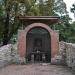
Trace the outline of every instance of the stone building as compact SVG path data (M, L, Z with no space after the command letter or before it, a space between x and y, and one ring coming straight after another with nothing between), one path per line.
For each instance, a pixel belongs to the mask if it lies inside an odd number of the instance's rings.
M21 62L52 62L53 58L58 54L59 46L59 36L58 32L52 29L51 29L49 25L52 25L58 22L59 18L60 17L46 16L31 16L33 17L29 16L25 17L19 16L18 19L23 25L21 30L18 30L18 54L21 60Z

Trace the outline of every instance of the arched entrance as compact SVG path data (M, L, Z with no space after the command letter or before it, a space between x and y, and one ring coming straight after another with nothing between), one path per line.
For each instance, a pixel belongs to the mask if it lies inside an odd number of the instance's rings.
M51 42L49 41L51 41L49 33L47 30L41 27L37 27L39 26L35 27L31 29L30 30L27 34L26 39L26 56L27 62L51 62Z
M41 23L34 23L29 25L24 29L26 30L19 30L18 35L19 36L18 39L18 53L20 57L22 60L26 60L27 56L26 58L27 53L26 55L27 43L27 36L29 31L31 31L31 30L36 28L39 27L46 30L47 31L49 36L50 36L50 41L48 42L50 42L49 46L50 44L51 56L50 54L51 58L51 63L52 61L52 57L53 59L55 55L57 55L59 47L59 44L58 33L50 28L48 25ZM34 40L38 40L40 39L36 39Z

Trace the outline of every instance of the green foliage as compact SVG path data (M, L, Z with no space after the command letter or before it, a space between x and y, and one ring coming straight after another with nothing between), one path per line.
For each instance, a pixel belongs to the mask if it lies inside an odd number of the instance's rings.
M74 27L75 23L75 22L72 24L69 23L70 19L71 20L67 14L66 8L66 4L62 1L64 0L45 0L47 1L43 0L1 0L0 3L0 38L3 43L6 44L10 41L14 34L16 34L19 27L20 27L19 23L16 19L15 17L18 16L55 16L55 15L60 17L61 21L57 24L55 25L55 29L58 29L60 33L60 40L62 40L70 42L75 42L75 37L74 39L75 35L74 37L75 25ZM72 13L74 10L74 8L72 8Z
M75 4L73 4L71 10L72 13L74 13L74 18L75 16Z
M75 28L75 22L71 23L69 22L73 19L70 18L66 9L66 4L62 1L64 0L56 0L55 3L54 9L56 13L56 14L60 16L60 22L59 23L55 25L55 29L59 30L60 40L61 41L62 40L66 42L73 42L74 44L75 40L75 34L74 36ZM74 14L75 9L74 5L75 6L73 3L73 8L71 8L71 10Z
M56 26L56 29L59 30L60 40L61 41L62 40L66 42L73 42L74 44L75 40L75 34L74 36L75 30L75 22L71 23L68 22L72 19L68 17L70 16L66 15L65 15L61 17L61 19L60 24L59 22Z
M56 13L57 14L60 16L62 16L67 13L66 6L66 5L63 0L55 0L54 5L54 10Z

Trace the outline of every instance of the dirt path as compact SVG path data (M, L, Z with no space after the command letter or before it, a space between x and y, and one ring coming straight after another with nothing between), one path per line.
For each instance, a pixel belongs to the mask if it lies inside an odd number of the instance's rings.
M7 67L0 69L0 75L75 75L73 72L72 74L72 71L68 68L64 66L61 66L57 65L56 67L56 65L42 64L31 64L27 65L11 65Z

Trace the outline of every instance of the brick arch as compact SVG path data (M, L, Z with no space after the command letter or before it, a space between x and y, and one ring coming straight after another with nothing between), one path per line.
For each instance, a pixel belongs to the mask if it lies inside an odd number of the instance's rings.
M58 36L56 32L51 29L48 25L41 23L34 23L32 24L31 24L25 28L22 32L22 36L21 34L22 38L22 39L21 41L20 39L21 43L19 41L18 48L19 46L18 50L21 57L25 57L26 53L26 38L27 34L32 28L39 27L46 29L48 31L51 38L51 42L50 40L51 46L51 58L52 58L57 54L58 48ZM20 47L21 47L21 48L20 49Z
M46 29L47 31L51 33L53 31L48 25L41 23L35 23L31 24L25 28L25 30L26 36L27 34L32 28L39 27Z

